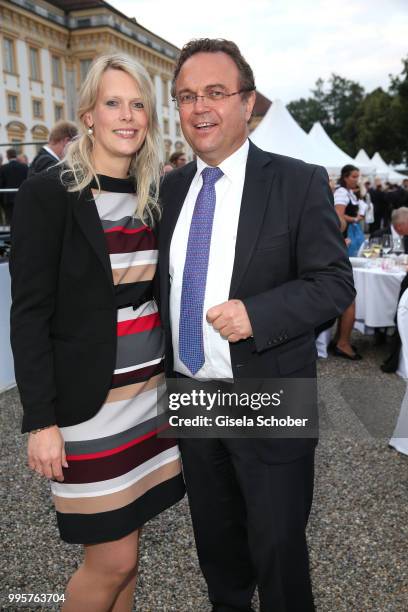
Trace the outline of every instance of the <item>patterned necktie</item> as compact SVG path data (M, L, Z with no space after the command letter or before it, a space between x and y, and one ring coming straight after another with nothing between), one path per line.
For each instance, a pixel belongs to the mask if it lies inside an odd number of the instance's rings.
M217 167L207 167L202 171L203 185L197 197L190 227L183 277L180 311L179 334L179 357L193 375L202 367L205 361L203 335L203 312L213 221L216 201L215 184L224 173Z

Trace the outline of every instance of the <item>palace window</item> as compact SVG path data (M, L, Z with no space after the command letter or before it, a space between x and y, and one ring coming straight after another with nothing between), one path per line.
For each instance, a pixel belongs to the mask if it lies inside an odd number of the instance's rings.
M35 99L34 98L32 102L33 112L33 117L38 118L43 118L43 104L42 100Z
M92 63L92 59L87 58L89 59L81 59L80 62L80 76L81 82L82 84L85 79Z
M14 45L14 40L7 38L3 38L3 48L4 66L4 70L9 73L15 74L16 72L15 50Z
M64 108L63 104L57 104L57 102L54 106L54 114L55 122L64 119Z
M14 114L18 114L19 112L19 99L17 94L7 94L7 104L8 112Z
M39 50L33 47L29 47L30 70L30 76L32 80L37 81L41 81L40 64Z
M62 69L62 65L61 58L53 55L52 58L52 84L55 86L59 87L63 87Z
M169 87L168 82L169 81L166 80L162 81L163 103L163 106L167 107L168 105L169 107Z

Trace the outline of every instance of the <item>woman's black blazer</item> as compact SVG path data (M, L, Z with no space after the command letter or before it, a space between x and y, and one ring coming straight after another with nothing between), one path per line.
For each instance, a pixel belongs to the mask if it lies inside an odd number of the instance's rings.
M10 265L12 284L11 335L17 382L24 410L22 432L55 423L62 426L73 425L91 418L101 406L109 390L116 359L116 307L111 268L101 223L90 188L85 189L81 194L68 192L59 179L60 168L54 167L27 180L21 187L16 198L12 226L12 245Z

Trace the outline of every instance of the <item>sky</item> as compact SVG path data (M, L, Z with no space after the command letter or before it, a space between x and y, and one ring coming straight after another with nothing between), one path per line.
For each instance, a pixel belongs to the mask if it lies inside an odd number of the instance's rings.
M222 37L235 41L254 71L257 89L271 99L280 98L286 104L301 97L308 97L318 78L328 79L332 72L359 82L369 92L379 86L387 88L389 84L389 74L399 74L402 68L401 58L408 56L408 0L207 0L200 2L196 0L107 0L110 4L145 27L179 47L192 38L207 37Z

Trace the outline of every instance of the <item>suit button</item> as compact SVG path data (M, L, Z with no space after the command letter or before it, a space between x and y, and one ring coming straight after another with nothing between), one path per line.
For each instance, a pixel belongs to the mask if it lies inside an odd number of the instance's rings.
M272 345L272 341L270 340L268 340L267 343L267 345Z

